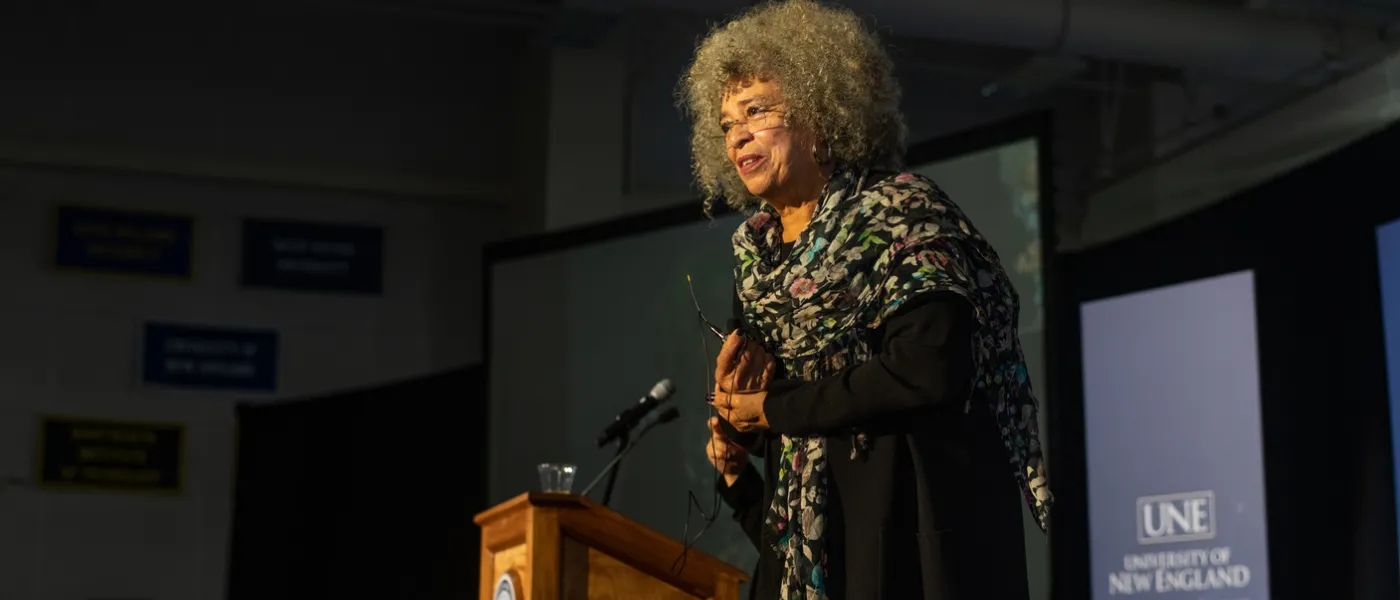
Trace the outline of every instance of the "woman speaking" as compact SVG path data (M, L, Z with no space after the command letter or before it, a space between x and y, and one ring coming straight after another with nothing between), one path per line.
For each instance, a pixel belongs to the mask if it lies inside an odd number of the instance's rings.
M806 0L762 4L714 31L702 41L680 87L684 106L693 123L692 162L709 211L717 200L752 214L734 233L736 304L745 334L731 334L716 363L714 404L722 420L712 419L709 458L724 476L720 492L761 554L752 592L758 600L1025 599L1027 593L1021 504L1019 492L1044 530L1050 506L1037 432L1037 413L1017 334L1019 302L995 251L933 181L899 171L905 131L890 60L875 37L852 13ZM764 457L762 473L747 460L751 452Z

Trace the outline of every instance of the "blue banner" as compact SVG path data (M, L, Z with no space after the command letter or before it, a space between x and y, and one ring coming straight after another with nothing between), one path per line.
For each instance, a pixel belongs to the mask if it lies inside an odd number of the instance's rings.
M1089 527L1093 599L1143 595L1166 600L1264 600L1270 597L1269 584L1253 273L1244 272L1084 304L1081 309Z
M383 265L383 228L374 227L259 220L244 220L243 230L242 282L244 286L314 291L378 294L382 289Z
M55 239L55 265L63 268L187 279L191 277L193 222L192 217L116 210L65 206L58 208Z
M1391 408L1390 413L1394 462L1396 473L1395 481L1400 485L1400 220L1377 227L1377 241L1385 349L1386 355L1386 370ZM1397 516L1400 517L1400 493L1397 493Z
M143 380L148 384L250 391L274 392L277 384L278 338L276 331L215 328L149 322L145 326Z

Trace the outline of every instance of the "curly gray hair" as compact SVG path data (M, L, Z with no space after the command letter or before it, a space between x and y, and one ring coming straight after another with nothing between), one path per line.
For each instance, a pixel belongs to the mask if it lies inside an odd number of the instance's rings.
M726 88L739 80L754 78L779 83L791 120L812 132L829 150L833 161L856 167L897 167L901 164L907 130L899 107L901 90L893 74L893 66L878 37L850 10L828 6L813 0L789 0L758 5L715 29L701 42L677 92L683 109L692 122L692 159L694 175L704 195L707 214L719 198L737 210L753 209L759 202L747 190L727 156L719 118Z

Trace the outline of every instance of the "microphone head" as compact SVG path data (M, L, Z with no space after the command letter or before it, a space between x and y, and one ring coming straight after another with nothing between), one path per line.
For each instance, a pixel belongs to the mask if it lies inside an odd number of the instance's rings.
M670 396L674 393L676 389L673 383L670 379L664 379L653 386L649 396L659 402L664 402L668 400Z
M672 406L661 412L658 416L658 423L668 423L675 420L680 416L678 407Z

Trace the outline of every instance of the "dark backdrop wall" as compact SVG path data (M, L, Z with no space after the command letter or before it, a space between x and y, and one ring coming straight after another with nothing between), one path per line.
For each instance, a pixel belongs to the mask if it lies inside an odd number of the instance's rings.
M1248 269L1255 270L1259 339L1271 589L1275 598L1398 598L1395 512L1374 227L1383 220L1400 216L1393 180L1395 157L1400 155L1400 128L1392 128L1369 137L1315 163L1243 193L1219 205L1131 239L1064 258L1064 280L1073 298L1057 307L1063 333L1056 354L1061 372L1058 407L1049 429L1062 447L1057 475L1057 587L1061 598L1088 598L1082 387L1078 311L1081 302Z
M479 536L471 516L485 508L484 440L480 435L485 399L481 368L473 366L428 377L306 400L239 407L239 444L228 600L286 600L313 598L439 600L470 598L477 594Z

